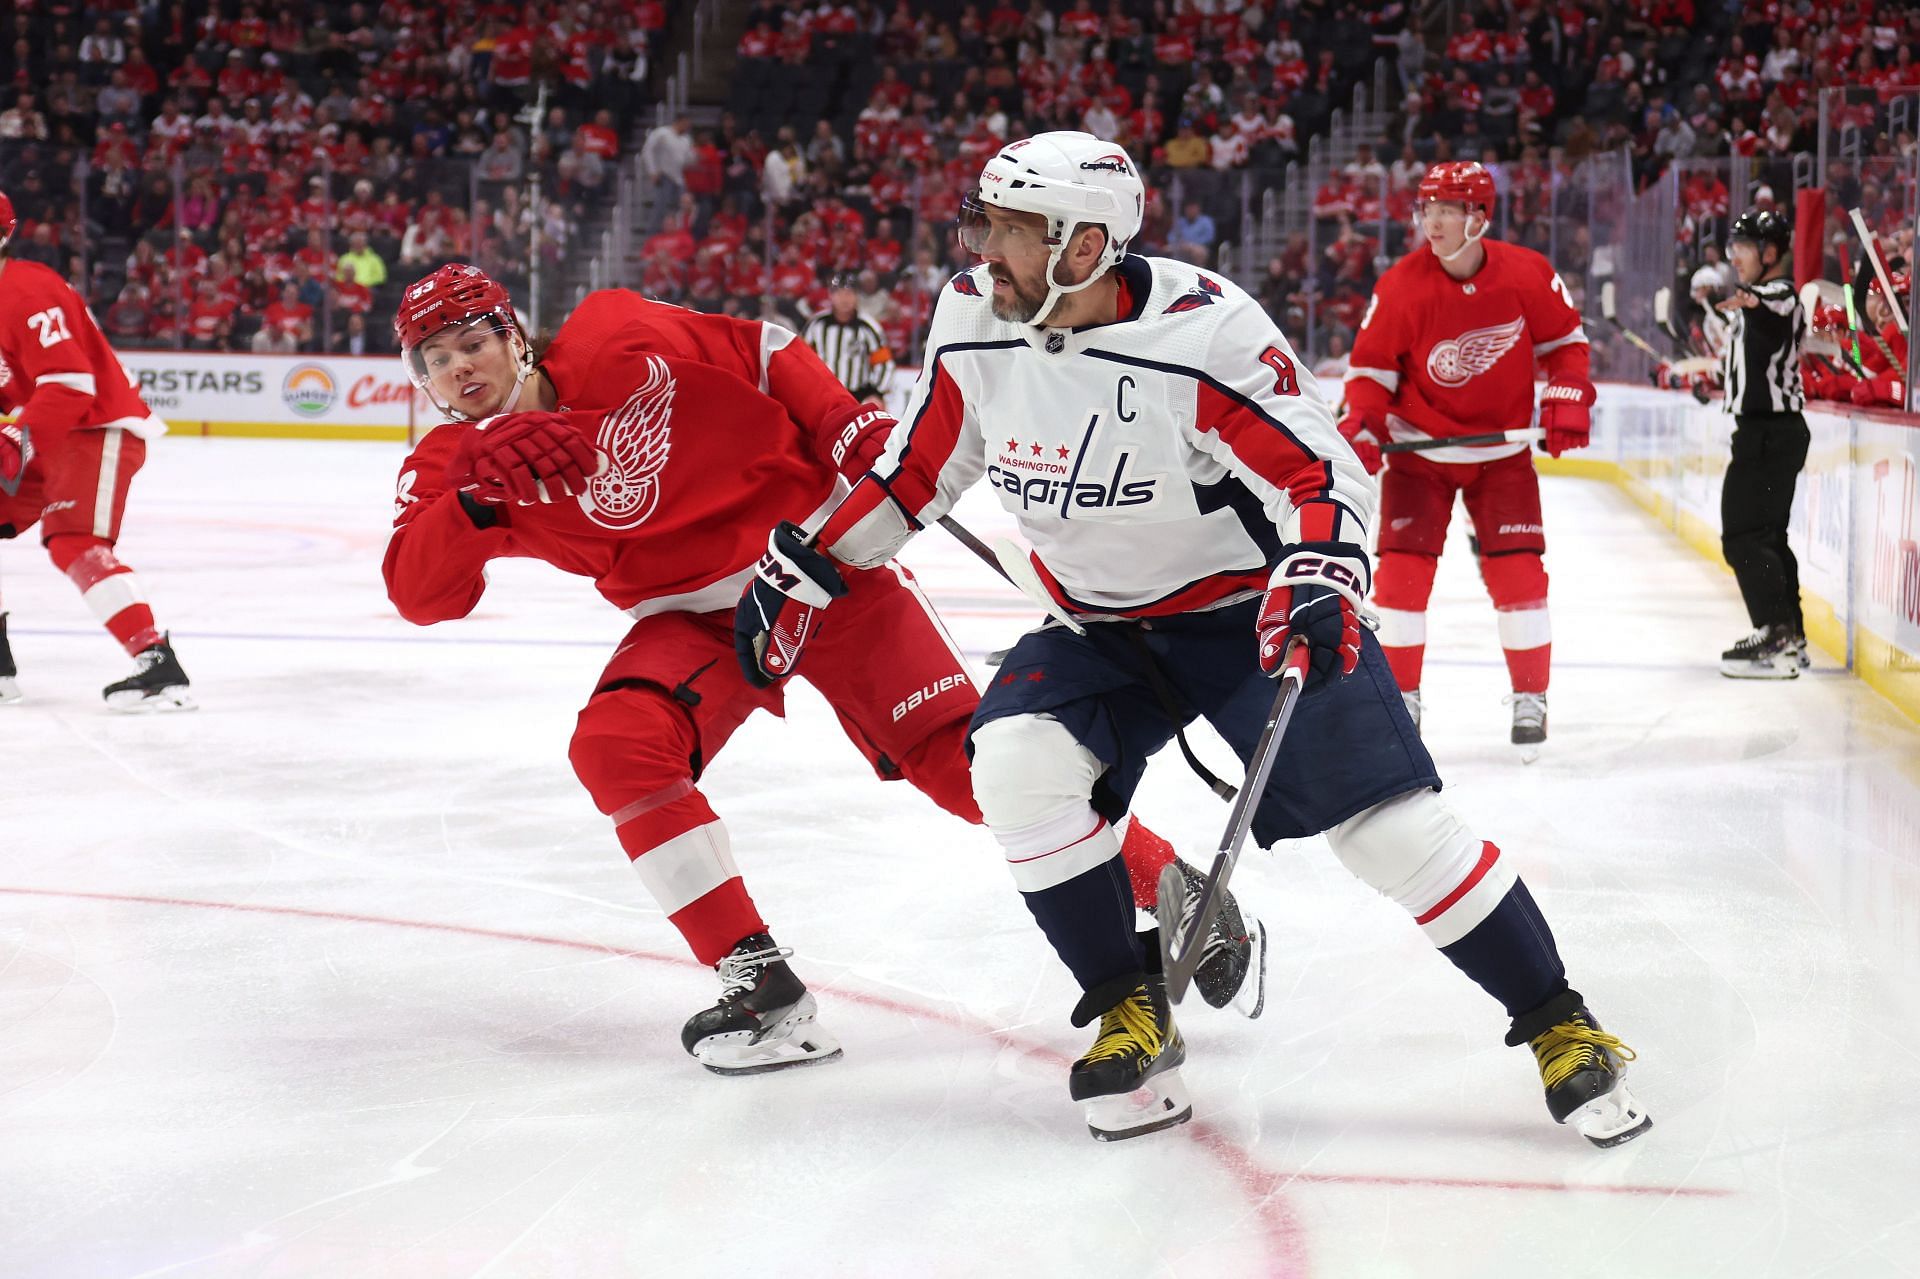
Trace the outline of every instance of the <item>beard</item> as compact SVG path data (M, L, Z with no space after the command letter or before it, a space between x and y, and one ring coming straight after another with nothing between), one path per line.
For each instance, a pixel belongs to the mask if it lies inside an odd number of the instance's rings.
M1046 302L1047 289L1043 285L1025 289L1011 274L1005 275L990 269L991 278L1007 282L1011 287L1010 296L1004 298L996 294L991 300L991 309L996 319L1016 323L1034 323L1041 306Z

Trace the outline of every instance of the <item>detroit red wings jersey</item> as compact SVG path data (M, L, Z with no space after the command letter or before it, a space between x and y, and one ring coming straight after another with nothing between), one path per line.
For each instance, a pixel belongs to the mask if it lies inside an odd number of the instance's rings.
M1393 440L1409 440L1485 433L1525 427L1533 420L1536 359L1547 359L1554 372L1587 377L1587 341L1577 309L1550 263L1536 251L1498 241L1482 240L1487 261L1471 279L1458 281L1447 275L1431 248L1423 245L1390 268L1377 283L1355 340L1346 382L1349 401L1354 403L1359 382L1372 382L1387 391L1386 419ZM1478 462L1525 450L1522 443L1435 449L1421 455L1435 462Z
M167 430L142 399L135 383L108 344L82 299L56 272L37 262L8 259L0 269L0 413L17 413L47 448L73 428L123 427L144 438L157 438Z
M626 289L591 292L571 313L540 362L563 408L609 408L624 402L632 387L633 373L627 362L642 351L700 363L735 377L784 406L791 420L804 433L817 435L823 422L837 409L852 402L850 394L794 332L779 325L698 312L650 300ZM818 456L827 457L824 440Z
M605 599L636 617L664 611L707 611L733 607L776 522L822 508L837 490L838 476L813 435L796 424L790 408L739 374L758 370L771 387L814 378L799 358L786 367L762 354L762 342L781 344L774 328L690 313L638 298L595 295L562 328L541 366L552 371L564 411L611 461L581 497L546 505L501 507L496 527L476 530L444 478L467 424L436 427L402 465L396 496L395 531L384 562L389 594L405 617L423 623L467 615L485 590L484 564L502 556L535 558L593 580ZM822 404L852 402L841 388L837 399L820 394ZM694 351L711 355L716 364L691 357Z

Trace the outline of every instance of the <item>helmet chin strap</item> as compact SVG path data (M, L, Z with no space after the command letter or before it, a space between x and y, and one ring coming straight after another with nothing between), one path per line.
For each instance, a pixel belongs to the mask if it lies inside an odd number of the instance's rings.
M1479 231L1473 230L1471 224L1471 214L1468 221L1468 229L1462 245L1450 254L1438 255L1443 263L1452 263L1468 252L1485 234L1489 226L1489 218L1481 212Z
M1065 296L1082 291L1104 277L1111 266L1103 266L1092 273L1087 279L1072 285L1058 284L1056 277L1057 267L1066 246L1065 241L1050 252L1046 275L1050 289L1031 323L1036 328L1057 327L1047 324L1047 319Z

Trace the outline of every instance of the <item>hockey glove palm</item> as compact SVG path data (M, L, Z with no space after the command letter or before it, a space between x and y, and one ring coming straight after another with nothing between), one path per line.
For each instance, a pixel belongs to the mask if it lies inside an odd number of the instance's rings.
M33 459L34 451L30 433L22 423L0 425L0 493L10 496L17 494L24 479L26 469Z
M1350 406L1337 425L1339 432L1349 443L1369 475L1377 474L1385 464L1382 446L1387 436L1384 427L1377 415Z
M1360 651L1360 618L1370 573L1365 549L1348 542L1298 543L1274 569L1256 621L1259 661L1265 674L1275 678L1284 670L1284 656L1289 640L1298 635L1308 645L1308 668L1303 687L1312 688L1336 675L1350 674L1356 669Z
M805 532L791 522L783 522L771 533L768 550L758 563L754 580L748 585L735 611L734 643L745 679L756 687L765 688L793 672L811 635L819 628L820 614L833 600L847 594L847 586L830 558L809 544Z
M588 480L606 465L601 454L565 414L529 412L508 414L481 423L465 433L449 468L449 483L481 502L531 505L584 494Z
M1544 448L1550 456L1557 457L1564 451L1584 447L1589 443L1591 424L1590 407L1597 395L1591 384L1566 381L1555 381L1549 383L1542 395L1540 406L1540 424L1544 432Z

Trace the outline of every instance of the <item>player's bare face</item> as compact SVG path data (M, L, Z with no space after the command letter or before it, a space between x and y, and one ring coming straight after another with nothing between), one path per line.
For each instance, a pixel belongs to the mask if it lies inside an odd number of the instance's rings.
M1763 273L1761 246L1751 241L1735 240L1729 246L1729 257L1742 284L1751 285L1757 282Z
M490 416L503 406L516 385L518 354L509 334L487 321L470 326L454 325L428 338L420 348L433 399L473 420Z
M1046 275L1051 252L1046 240L1046 221L1041 215L990 208L986 214L988 224L984 242L976 252L986 261L992 281L991 309L997 319L1019 323L1033 323L1048 294Z
M1421 232L1436 255L1444 257L1458 252L1466 244L1469 214L1464 203L1450 201L1428 200L1422 203L1420 209Z

